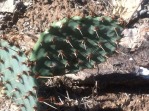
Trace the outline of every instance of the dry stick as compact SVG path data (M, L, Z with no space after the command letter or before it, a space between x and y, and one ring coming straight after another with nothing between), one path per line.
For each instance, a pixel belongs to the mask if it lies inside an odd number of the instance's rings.
M61 104L65 104L64 103L60 97L59 95L58 98L60 100Z
M143 1L144 0L141 0L141 1L136 8L129 19L128 18L128 23L125 25L129 25L128 24L132 18L134 14L139 7Z
M51 79L55 77L43 76L38 76L37 79L41 78L42 79Z
M57 110L57 108L51 105L46 102L41 102L43 103L51 107L52 107L52 108Z
M84 99L82 100L85 110L87 110L87 101L86 103Z
M69 100L69 98L59 92L56 91L57 93L64 97L64 98Z
M70 102L70 99L68 91L66 91L67 97Z

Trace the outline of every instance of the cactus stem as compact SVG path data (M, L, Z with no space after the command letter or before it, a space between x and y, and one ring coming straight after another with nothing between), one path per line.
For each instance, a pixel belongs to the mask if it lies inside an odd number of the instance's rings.
M31 66L32 70L33 71L31 76L35 78L36 79L43 78L48 79L50 75L58 75L64 73L75 73L79 71L80 69L91 68L96 67L95 60L97 63L101 63L106 61L107 55L105 56L103 55L107 54L111 54L117 49L116 47L117 43L114 42L122 37L120 37L120 31L118 30L122 30L122 27L118 25L116 20L113 20L106 16L100 17L91 16L82 18L77 16L78 17L73 17L69 19L66 18L57 22L55 22L50 26L53 27L49 29L48 33L45 31L41 36L35 46L34 51L29 59L30 59L37 62L37 65ZM39 76L35 72L40 72ZM46 54L48 51L48 55ZM49 70L47 69L49 66ZM39 44L42 43L42 45ZM42 55L40 54L43 53ZM24 77L23 75L22 78Z
M80 32L83 37L83 34L81 30L81 26L79 24L76 29Z

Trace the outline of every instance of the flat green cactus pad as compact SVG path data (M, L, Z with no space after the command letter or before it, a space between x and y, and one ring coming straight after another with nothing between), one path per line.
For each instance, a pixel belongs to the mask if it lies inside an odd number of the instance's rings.
M11 45L11 43L7 42L7 40L1 38L0 41L0 75L1 81L4 85L4 95L10 97L18 106L21 111L35 111L33 110L37 108L37 94L36 90L37 86L35 79L31 76L30 75L31 73L30 66L27 65L27 60L28 60L24 53L20 50L20 48L14 45Z
M34 70L41 74L39 75L45 76L61 74L68 73L73 73L86 68L93 68L98 64L105 61L107 57L107 55L112 54L116 50L117 46L117 40L121 39L120 34L120 30L121 32L122 28L117 21L109 17L104 16L100 17L86 17L82 18L77 16L75 17L62 19L61 21L56 22L51 25L49 30L42 33L34 48L32 53L31 58L32 61L36 61L36 65L34 68Z

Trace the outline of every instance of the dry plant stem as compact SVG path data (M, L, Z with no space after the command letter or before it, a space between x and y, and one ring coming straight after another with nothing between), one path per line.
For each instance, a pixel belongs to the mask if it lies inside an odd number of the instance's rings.
M65 98L65 99L70 100L69 98L59 92L56 92L59 94Z
M52 108L57 110L57 108L51 105L46 102L41 102L43 103L51 107L52 107Z
M62 105L63 103L64 105L64 103L60 97L59 95L58 97L60 101Z
M67 90L66 92L68 100L70 100L69 94Z
M37 79L41 78L42 79L50 79L54 77L44 76L38 76Z

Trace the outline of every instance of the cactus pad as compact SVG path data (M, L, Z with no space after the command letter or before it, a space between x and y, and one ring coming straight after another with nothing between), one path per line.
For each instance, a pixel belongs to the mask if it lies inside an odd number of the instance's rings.
M4 86L3 91L4 89L4 95L11 98L17 105L21 111L35 111L36 108L37 110L37 91L36 93L37 85L35 79L31 76L29 75L31 74L30 67L27 63L28 59L24 53L23 53L18 45L14 45L13 43L7 42L6 38L2 37L4 38L0 38L0 79ZM15 42L14 40L13 42Z
M49 30L48 30L43 33L42 33L35 46L32 53L31 58L32 61L36 61L36 66L34 67L34 71L36 71L41 74L39 75L45 76L61 74L68 73L73 73L86 68L93 68L98 64L105 61L107 57L107 55L111 55L116 50L117 46L117 40L121 39L120 34L120 30L121 32L122 28L116 20L109 17L104 16L100 17L89 17L91 16L80 18L82 17L74 16L76 17L69 18L65 18L57 22L55 22L50 26Z

